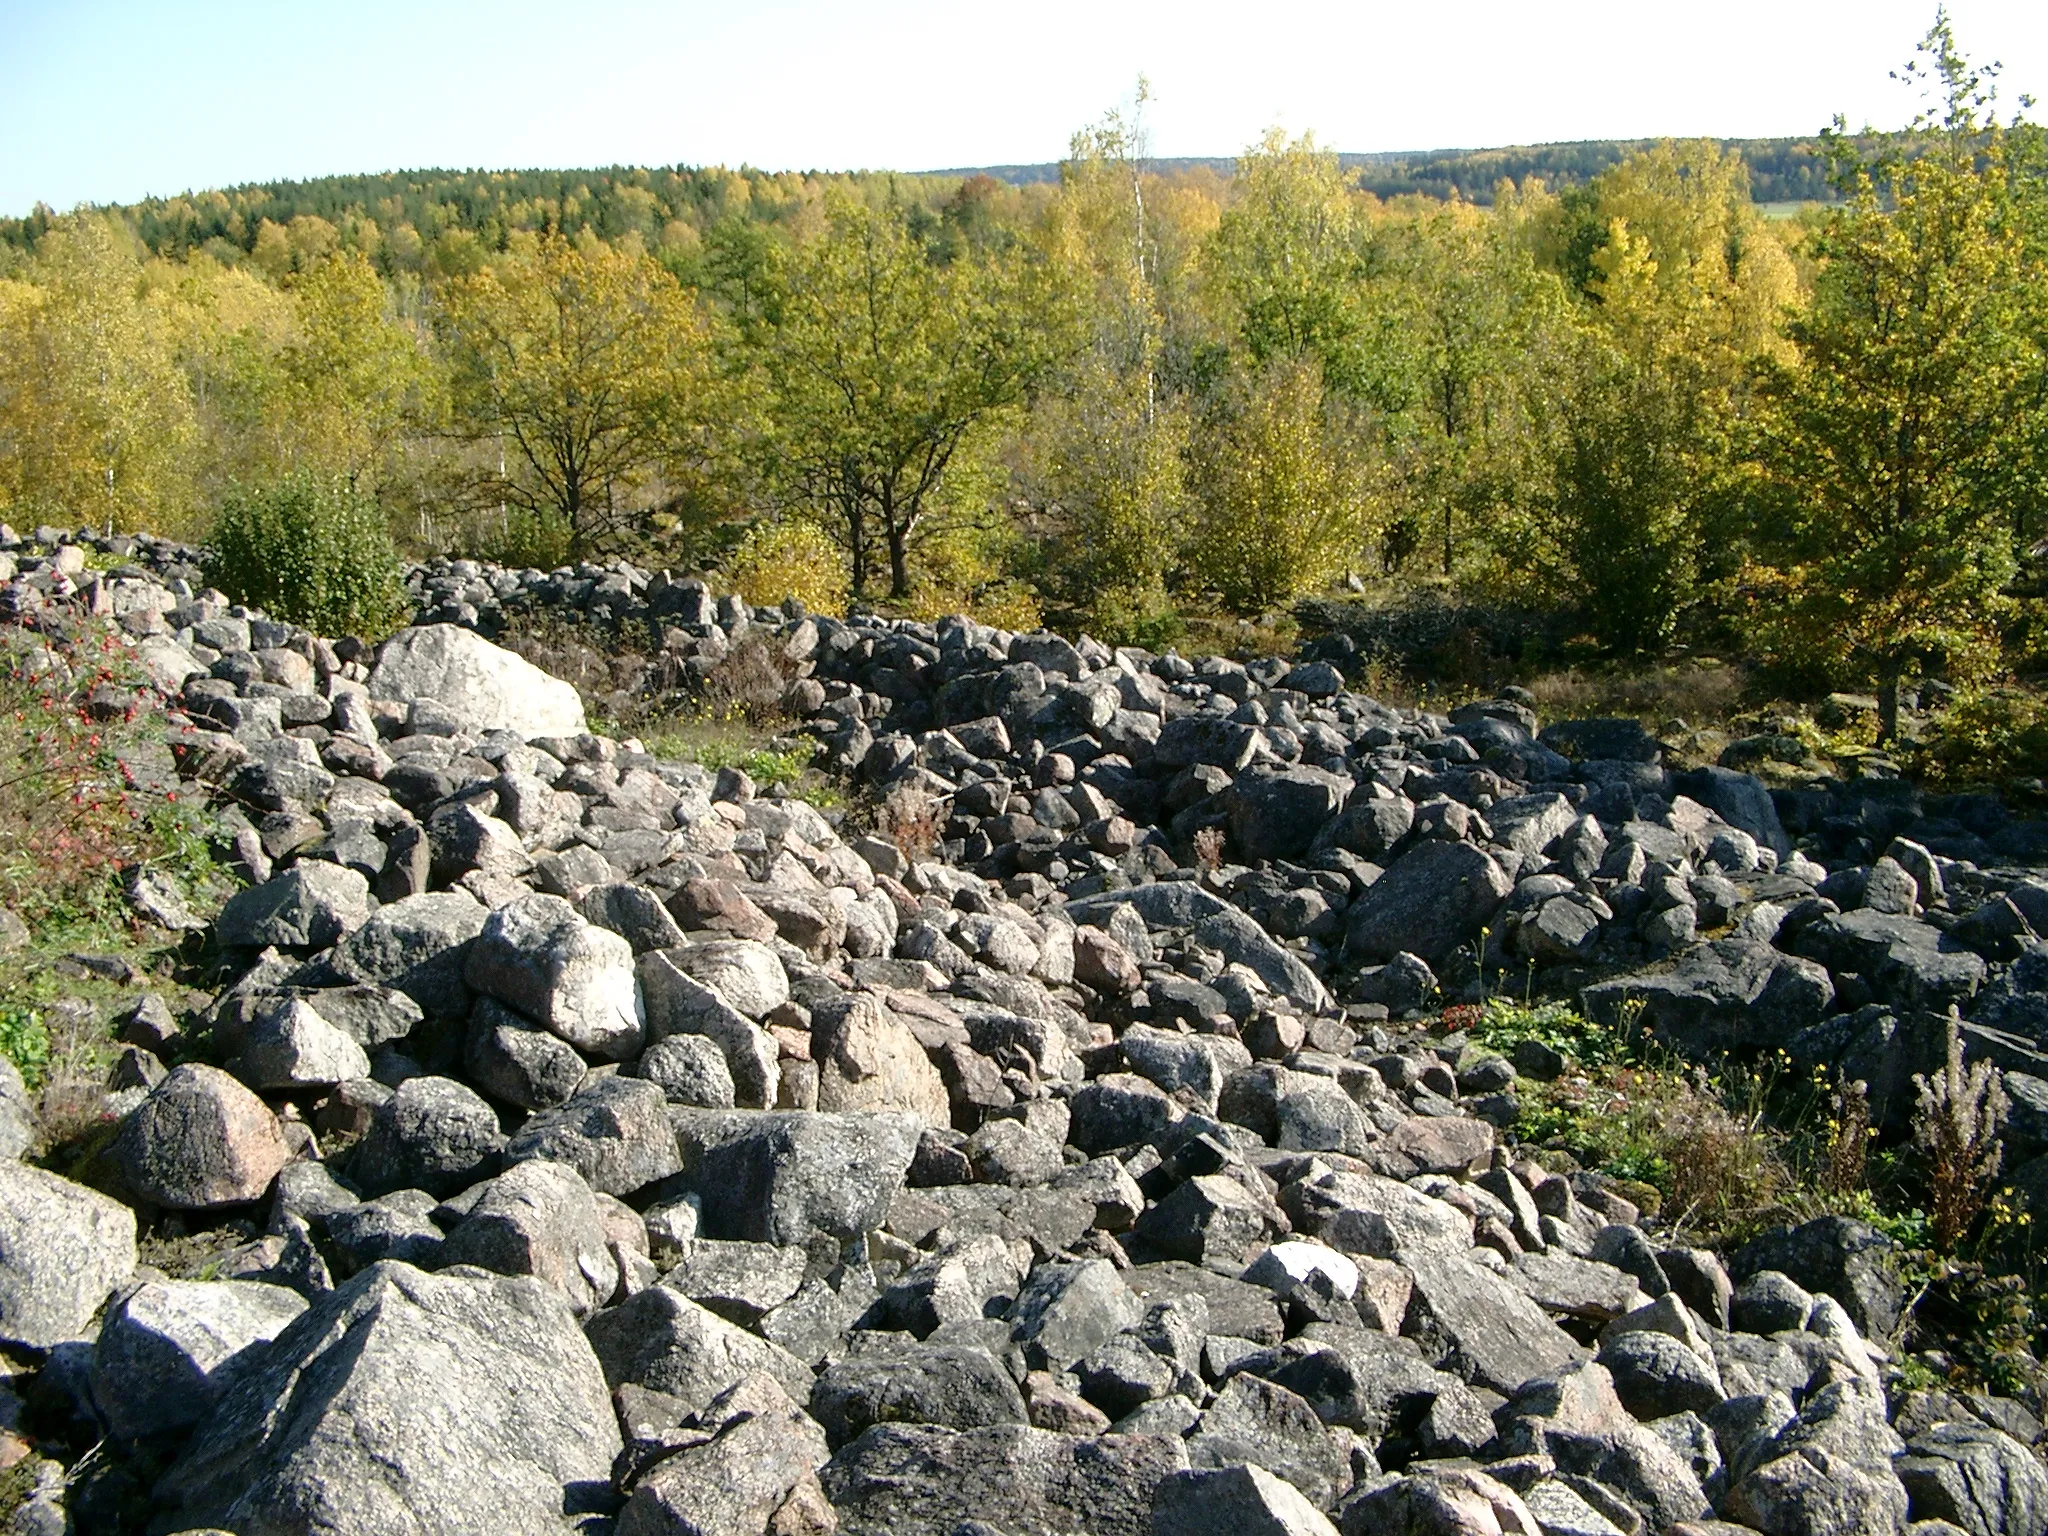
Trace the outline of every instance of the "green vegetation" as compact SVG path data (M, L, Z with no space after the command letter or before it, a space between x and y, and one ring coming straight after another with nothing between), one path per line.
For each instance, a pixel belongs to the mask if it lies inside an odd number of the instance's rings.
M143 923L124 896L124 878L145 871L202 915L226 895L229 883L210 853L197 808L169 792L140 785L130 764L145 764L164 752L160 715L136 707L135 677L113 632L92 622L32 635L17 631L0 651L0 903L22 924L0 968L0 1048L38 1095L44 1141L58 1147L93 1128L86 1119L115 1049L101 1022L146 985L180 997L186 962L179 936Z
M327 480L302 472L260 489L229 488L214 524L207 553L208 578L235 599L326 635L380 638L403 621L407 610L400 566L387 521L377 504L344 480Z

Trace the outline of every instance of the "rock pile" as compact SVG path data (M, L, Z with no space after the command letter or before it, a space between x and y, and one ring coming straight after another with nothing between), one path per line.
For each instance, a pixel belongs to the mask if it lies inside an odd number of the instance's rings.
M2048 1150L2048 956L2040 829L1977 799L1934 802L1880 782L1782 796L1721 768L1675 775L1632 721L1540 725L1524 698L1423 715L1355 695L1331 663L1192 661L975 626L815 619L623 569L541 575L454 565L415 573L425 621L372 652L229 608L171 546L124 541L96 574L66 552L15 558L0 604L20 616L61 598L113 617L162 692L175 776L211 792L249 884L212 925L228 979L203 1021L132 1025L116 1133L76 1181L0 1160L0 1343L30 1367L32 1418L105 1446L17 1519L82 1530L966 1536L1474 1533L2048 1531L2038 1423L2015 1401L1902 1391L1887 1362L1906 1294L1884 1238L1838 1217L1771 1234L1728 1256L1674 1244L1606 1179L1548 1172L1514 1146L1516 1064L1409 1024L1502 964L1610 1010L1630 999L1681 1049L1772 1046L1867 1067L1883 1114L1950 1004L1970 1014L1969 1047L2005 1065L2027 1156ZM574 694L477 633L509 601L557 601L651 627L684 676L759 646L839 771L923 815L931 846L842 836L810 805L589 732ZM222 1237L197 1280L137 1268L137 1225Z

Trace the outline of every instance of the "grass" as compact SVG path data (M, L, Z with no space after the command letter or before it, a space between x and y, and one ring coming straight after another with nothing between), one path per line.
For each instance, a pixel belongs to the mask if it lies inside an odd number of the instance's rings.
M737 713L718 714L708 711L675 712L642 724L635 733L648 752L659 759L695 763L714 771L729 767L743 770L761 791L780 790L824 810L844 808L848 799L842 784L812 767L819 748L810 738L788 736Z

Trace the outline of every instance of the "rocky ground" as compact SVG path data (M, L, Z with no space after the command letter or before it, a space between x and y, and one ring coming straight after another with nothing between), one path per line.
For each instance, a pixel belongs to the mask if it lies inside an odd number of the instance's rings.
M1956 1004L1968 1051L2005 1069L2015 1183L2048 1207L2048 879L2048 830L1978 796L1934 801L1887 779L1779 793L1722 768L1675 775L1632 721L1540 722L1511 697L1433 717L1356 696L1333 661L1194 661L974 626L805 618L622 567L544 576L454 564L415 573L421 623L372 651L229 608L178 548L124 539L10 555L0 605L17 622L81 608L117 623L154 681L177 780L210 796L248 885L210 924L218 994L187 1018L145 998L128 1012L102 1134L45 1156L22 1085L1 1075L0 1316L16 1442L42 1449L12 1530L1050 1536L1066 1533L1825 1533L2048 1532L2048 1484L2028 1403L1907 1386L1895 1354L1907 1293L1886 1238L1829 1217L1718 1254L1682 1243L1598 1174L1550 1172L1515 1144L1518 1067L1425 1020L1502 969L1599 1014L1628 1010L1688 1054L1772 1046L1867 1077L1879 1120L1898 1119ZM685 682L749 649L841 774L890 805L899 838L844 837L811 805L589 732L578 693L483 638L523 604L639 627ZM134 899L167 925L184 916L145 881Z

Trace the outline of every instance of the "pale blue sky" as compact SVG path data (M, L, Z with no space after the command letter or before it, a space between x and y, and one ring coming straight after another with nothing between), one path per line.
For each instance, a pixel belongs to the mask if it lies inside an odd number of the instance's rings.
M748 163L775 168L917 168L1056 160L1072 131L1128 96L1140 71L1153 80L1152 147L1155 155L1230 155L1274 122L1356 151L1677 134L1757 136L1815 131L1835 112L1891 126L1910 114L1910 97L1887 78L1933 19L1932 0L1634 0L1631 4L1285 0L1233 4L1039 0L1027 5L896 0L726 0L439 3L264 4L106 0L0 0L0 214L274 178L424 166L579 166L618 163ZM1951 13L1971 55L2004 60L2006 93L2048 95L2048 4L2040 0L1955 0Z

